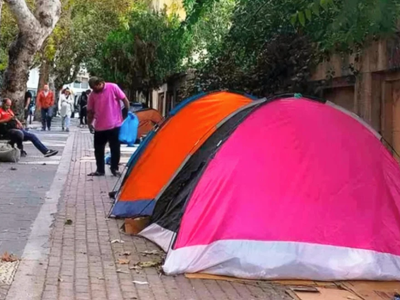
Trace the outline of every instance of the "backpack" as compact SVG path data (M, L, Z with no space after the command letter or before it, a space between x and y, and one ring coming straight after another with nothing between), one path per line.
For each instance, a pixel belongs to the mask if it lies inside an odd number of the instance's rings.
M7 144L0 144L0 162L11 162L15 163L19 161L20 159L20 150L16 148L13 148L11 145Z

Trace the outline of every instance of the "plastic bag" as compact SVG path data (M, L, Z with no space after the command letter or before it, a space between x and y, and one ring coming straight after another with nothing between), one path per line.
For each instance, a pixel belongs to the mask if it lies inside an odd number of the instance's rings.
M119 138L119 139L122 144L126 144L129 146L133 146L136 140L137 136L139 121L136 115L131 112L128 112L128 116L127 117L124 121L120 129Z

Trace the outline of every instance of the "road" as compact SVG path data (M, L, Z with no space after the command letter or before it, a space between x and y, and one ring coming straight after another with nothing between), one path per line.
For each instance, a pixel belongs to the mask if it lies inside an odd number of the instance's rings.
M24 147L28 154L27 158L21 158L20 162L16 164L0 163L0 254L7 252L12 253L20 257L24 249L28 239L33 221L35 220L56 173L67 138L68 134L61 131L60 120L56 117L53 122L53 127L51 132L42 132L31 128L32 133L36 134L47 147L60 151L56 156L49 158L44 158L42 154L29 142L24 143ZM77 122L76 118L73 123Z

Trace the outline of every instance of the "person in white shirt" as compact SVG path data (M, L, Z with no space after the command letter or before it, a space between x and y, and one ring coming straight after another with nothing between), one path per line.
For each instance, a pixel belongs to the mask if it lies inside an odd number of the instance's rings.
M59 108L60 114L62 118L62 131L67 130L65 131L69 132L70 123L71 115L73 110L74 102L73 96L71 94L70 90L67 88L61 95L59 103Z

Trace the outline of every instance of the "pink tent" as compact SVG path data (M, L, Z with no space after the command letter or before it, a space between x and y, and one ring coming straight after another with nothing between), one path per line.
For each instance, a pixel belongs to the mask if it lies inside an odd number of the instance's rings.
M274 279L348 280L353 279L388 280L400 280L400 167L380 141L380 136L356 117L328 102L319 102L303 98L284 98L265 102L236 114L227 119L201 148L187 160L168 188L158 200L152 219L152 224L140 234L155 242L168 252L164 267L166 274L202 272L247 278Z

